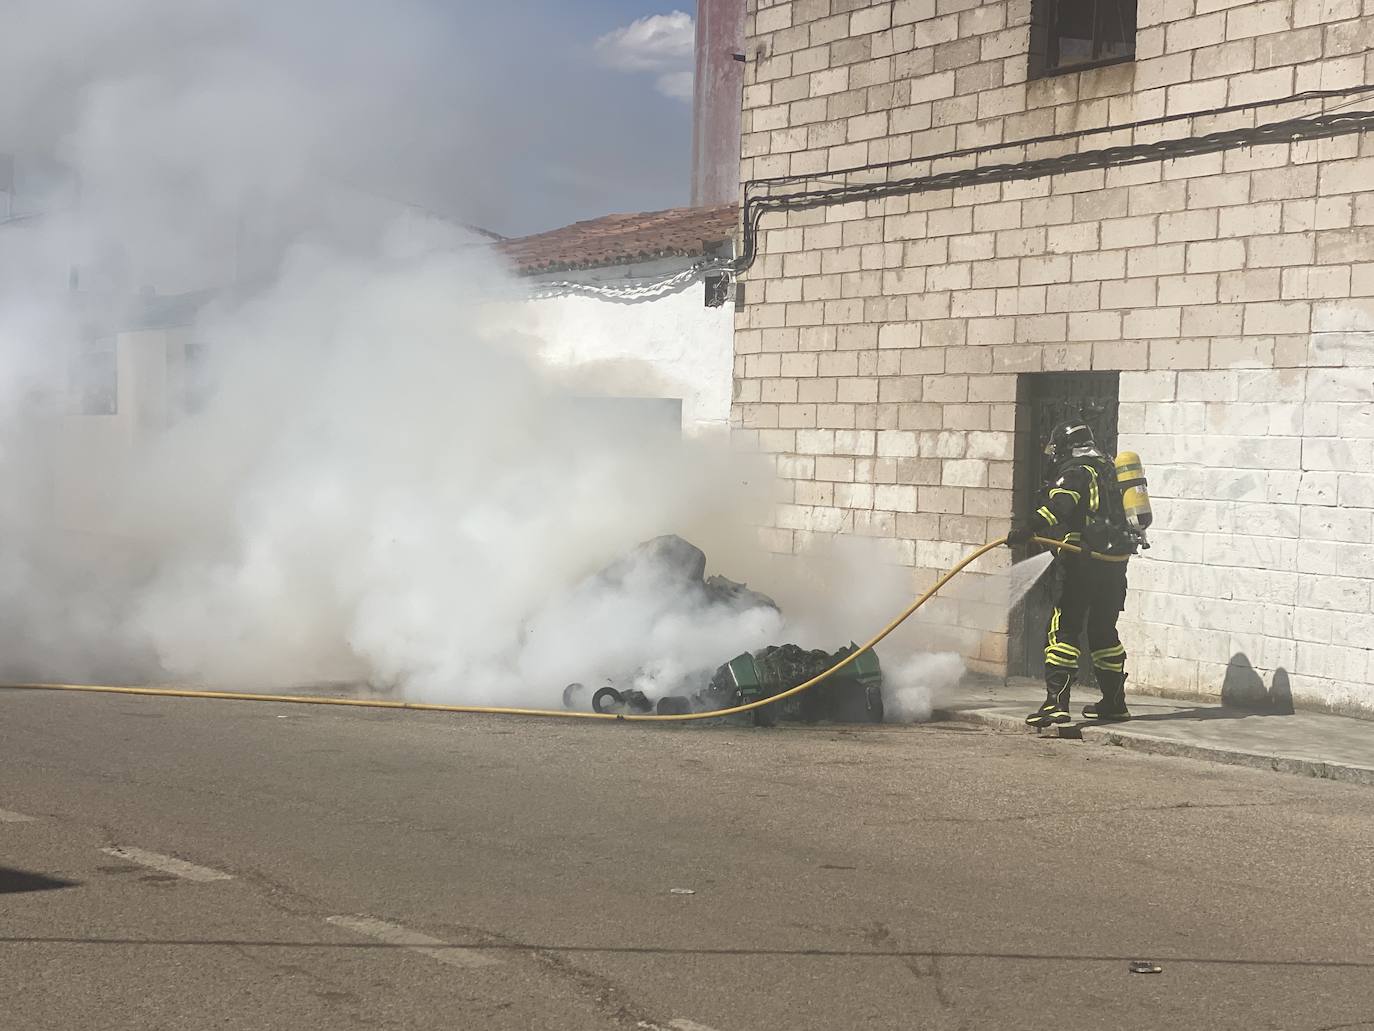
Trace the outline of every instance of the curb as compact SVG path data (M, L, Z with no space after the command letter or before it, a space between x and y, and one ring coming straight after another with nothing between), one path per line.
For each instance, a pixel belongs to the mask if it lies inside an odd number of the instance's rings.
M1206 761L1328 780L1374 786L1374 767L1354 764L1194 744L1129 731L1128 724L1081 727L1077 735L1064 735L1104 745L1113 745L1145 753ZM1040 736L1035 730L1026 726L1020 717L992 709L943 709L932 712L932 721L964 723L986 726L998 731Z

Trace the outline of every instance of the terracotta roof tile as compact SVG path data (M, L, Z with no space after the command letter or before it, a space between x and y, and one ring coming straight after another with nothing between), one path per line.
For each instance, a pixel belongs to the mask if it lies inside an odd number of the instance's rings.
M672 256L697 256L706 254L711 247L734 236L738 215L738 204L700 208L678 208L655 212L608 215L539 234L500 242L496 244L522 274L608 266Z

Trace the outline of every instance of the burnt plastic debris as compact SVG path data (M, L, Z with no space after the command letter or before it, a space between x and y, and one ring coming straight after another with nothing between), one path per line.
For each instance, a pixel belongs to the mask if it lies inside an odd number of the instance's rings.
M833 653L785 644L739 655L716 668L708 680L703 672L689 682L674 685L654 702L633 684L645 682L636 669L614 677L588 698L588 689L578 682L567 685L562 695L565 708L621 715L657 714L670 715L719 711L755 702L787 691L811 679L852 654L858 647L854 643ZM705 577L705 552L678 536L662 536L642 544L595 575L593 581L614 588L648 565L665 578L665 587L705 606L725 605L740 611L761 607L779 609L773 599L720 575ZM758 726L772 726L780 720L811 722L879 723L883 720L882 671L875 653L867 651L827 680L797 696L741 714Z
M641 690L629 689L621 691L612 686L607 686L598 690L592 698L593 710L598 713L629 714L646 714L654 710L654 705Z
M637 569L653 568L665 577L665 588L679 590L687 600L696 600L705 605L726 605L739 610L759 607L778 608L773 599L720 575L705 577L706 555L700 548L675 535L665 535L643 543L596 574L593 579L611 588L626 581Z

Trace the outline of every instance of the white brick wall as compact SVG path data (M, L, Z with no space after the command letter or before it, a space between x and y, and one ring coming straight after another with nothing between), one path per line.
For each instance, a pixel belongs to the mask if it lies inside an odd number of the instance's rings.
M913 586L927 585L974 543L1004 534L1011 514L1018 374L1066 370L1121 370L1121 445L1142 452L1157 502L1155 548L1134 564L1125 632L1138 685L1217 696L1233 656L1244 655L1267 681L1282 668L1300 701L1374 711L1374 223L1374 137L1353 135L1311 143L1265 145L1194 157L767 215L737 330L735 426L777 458L788 496L763 538L779 554L806 550L820 533L847 532L892 539L894 557L912 567ZM1140 0L1136 62L1028 82L1029 0L752 1L742 169L745 180L901 160L903 177L972 166L977 156L923 163L920 158L959 148L1009 143L980 160L1010 161L1241 127L1321 111L1321 101L1186 120L1025 147L1026 138L1374 81L1374 0ZM930 618L979 670L1006 670L1007 624L988 602L1006 555L998 554L938 606Z
M1147 456L1159 528L1149 560L1135 563L1135 586L1124 628L1135 655L1135 674L1148 684L1213 693L1232 654L1246 654L1261 671L1288 670L1295 697L1343 708L1374 708L1369 646L1374 636L1374 489L1374 403L1336 399L1323 369L1300 369L1256 374L1238 379L1228 370L1198 371L1190 384L1155 373L1127 373L1122 376L1122 395L1149 399L1121 404L1122 444ZM1347 381L1374 387L1374 350L1370 350L1366 366L1339 370ZM1195 404L1184 397L1210 395L1225 399ZM1198 647L1197 631L1211 635L1209 648Z

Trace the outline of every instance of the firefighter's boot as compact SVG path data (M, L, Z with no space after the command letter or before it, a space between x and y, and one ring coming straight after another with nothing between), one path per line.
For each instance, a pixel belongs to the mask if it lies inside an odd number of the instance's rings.
M1100 701L1085 706L1083 710L1084 719L1104 721L1121 721L1131 719L1124 697L1124 686L1127 675L1123 672L1098 669L1094 671L1103 696Z
M1074 675L1073 671L1065 668L1050 666L1046 671L1047 696L1041 707L1027 716L1025 720L1027 725L1038 729L1047 727L1068 725L1071 721L1069 709L1070 691Z

